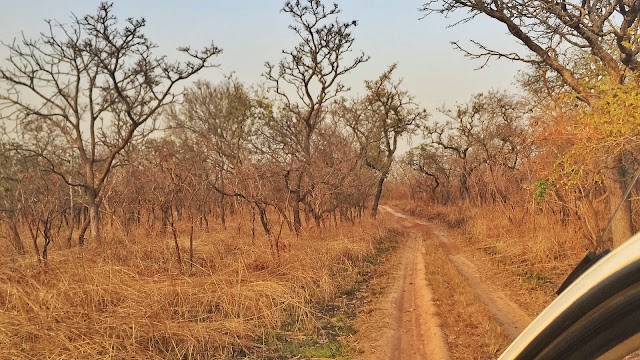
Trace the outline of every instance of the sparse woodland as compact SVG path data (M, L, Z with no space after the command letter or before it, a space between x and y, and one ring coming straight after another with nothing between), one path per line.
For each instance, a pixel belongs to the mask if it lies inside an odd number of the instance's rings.
M379 219L378 203L392 203L464 231L478 248L506 263L519 276L540 278L548 293L585 251L618 245L640 228L639 184L630 185L639 168L640 140L640 1L540 1L530 2L463 0L427 1L420 10L426 18L462 12L469 17L487 16L502 24L523 45L521 53L504 53L477 43L455 45L467 56L485 66L488 61L523 61L529 66L519 77L519 93L489 90L453 106L427 110L404 88L395 63L365 83L366 93L356 98L344 82L353 70L369 59L352 34L358 22L341 18L339 6L312 0L287 2L281 10L291 17L291 30L301 42L283 50L281 59L268 59L261 84L244 84L231 75L216 83L198 76L201 71L225 60L215 43L203 49L181 48L183 61L168 59L145 33L145 20L116 16L112 4L102 3L96 12L63 24L54 20L42 24L41 36L5 43L9 56L0 69L0 265L0 358L31 358L45 355L74 358L108 358L125 352L135 358L216 358L273 356L297 331L309 331L322 338L327 325L315 315L358 284L362 271L392 247L398 231ZM397 146L412 136L414 148L401 154ZM612 229L600 240L613 213Z

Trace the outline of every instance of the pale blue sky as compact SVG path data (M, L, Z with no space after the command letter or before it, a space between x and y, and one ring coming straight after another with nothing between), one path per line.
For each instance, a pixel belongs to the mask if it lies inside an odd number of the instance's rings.
M371 60L360 67L345 81L357 92L361 92L363 79L374 79L393 62L399 62L397 74L405 79L404 86L431 112L444 103L451 105L468 99L474 93L491 89L514 88L513 79L521 65L505 61L492 62L488 69L473 71L480 63L466 58L451 46L449 41L475 39L499 47L513 48L516 44L503 27L483 19L453 28L446 28L453 20L433 15L420 21L422 14L417 10L423 1L411 0L337 0L343 11L341 18L345 20L358 19L359 25L354 32L356 39L355 48L371 56ZM188 0L176 1L158 0L115 1L114 11L121 20L128 17L145 17L148 23L146 34L160 46L159 53L172 54L177 46L190 45L195 48L208 44L211 40L225 52L215 60L221 65L219 69L211 70L201 76L216 81L227 73L233 72L244 82L248 84L260 83L265 61L276 62L280 59L280 50L294 47L296 39L287 26L290 22L289 17L279 11L285 0ZM34 0L12 1L0 0L0 41L9 42L23 31L28 37L36 37L40 31L46 30L44 19L56 19L67 23L72 12L80 16L95 13L99 0L60 0L54 1ZM6 50L0 48L0 57L6 58Z

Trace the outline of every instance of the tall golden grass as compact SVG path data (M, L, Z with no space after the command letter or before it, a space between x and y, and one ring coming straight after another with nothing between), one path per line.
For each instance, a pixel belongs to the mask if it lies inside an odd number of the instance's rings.
M253 239L245 225L195 233L193 263L178 264L173 240L166 236L155 236L143 231L126 235L115 231L106 235L104 246L52 251L44 264L32 259L7 257L0 260L0 358L23 359L57 358L90 359L221 359L239 357L268 357L278 351L278 343L295 334L313 333L319 326L317 309L354 285L358 278L358 270L365 260L393 241L394 230L381 221L364 220L359 224L309 232L297 238L285 235L281 239L284 249L278 258L269 252L268 240L260 238ZM178 238L182 250L188 253L188 235Z

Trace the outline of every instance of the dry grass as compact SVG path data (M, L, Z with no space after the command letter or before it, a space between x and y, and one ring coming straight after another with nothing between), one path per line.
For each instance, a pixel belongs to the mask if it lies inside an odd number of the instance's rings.
M193 269L185 262L183 272L178 265L172 242L167 236L152 236L144 233L124 235L113 233L106 237L109 241L101 247L52 251L46 265L39 264L34 260L7 258L0 260L0 358L31 359L51 358L158 359L219 359L239 357L260 358L272 356L287 338L316 332L322 315L317 310L352 286L358 277L358 268L383 245L381 239L389 239L389 228L382 222L366 222L307 234L298 238L282 238L284 248L279 259L271 255L266 239L251 240L250 231L241 226L196 233ZM188 238L184 236L180 239L184 258L188 258Z

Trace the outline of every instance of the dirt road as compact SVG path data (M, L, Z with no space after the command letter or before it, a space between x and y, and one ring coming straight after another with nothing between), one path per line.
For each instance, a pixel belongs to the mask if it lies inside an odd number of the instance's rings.
M418 232L412 232L407 238L402 250L397 259L397 271L393 276L393 281L387 293L379 303L366 332L374 335L364 349L363 359L450 359L446 343L437 314L437 310L432 300L432 296L425 277L425 262L423 258L424 248L421 236Z
M511 338L515 338L526 326L531 321L530 317L504 294L492 286L489 280L484 278L472 262L459 252L456 242L451 239L445 230L427 222L409 217L382 205L381 209L395 216L403 227L408 230L409 234L393 265L395 269L387 293L371 312L368 327L364 332L376 334L367 340L369 344L362 346L363 350L362 359L447 359L451 358L445 336L442 330L436 306L432 300L432 295L425 273L424 246L425 234L433 234L459 273L463 275L470 287L477 293L478 297Z

